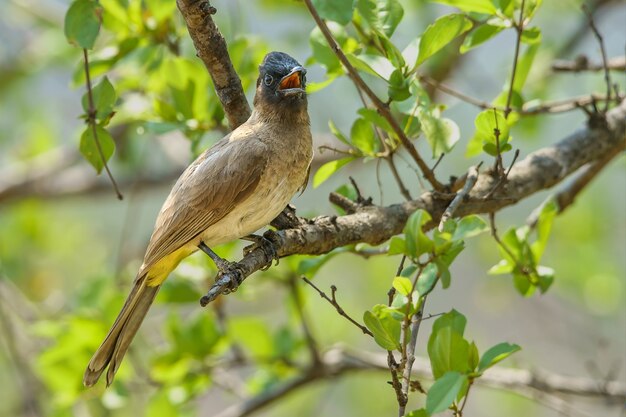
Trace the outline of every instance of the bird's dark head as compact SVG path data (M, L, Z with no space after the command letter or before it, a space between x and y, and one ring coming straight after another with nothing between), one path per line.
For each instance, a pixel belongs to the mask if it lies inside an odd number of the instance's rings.
M296 60L287 54L280 52L270 52L265 57L259 68L259 75L254 103L255 109L260 111L297 112L306 111L307 100L306 97L306 69L299 64Z

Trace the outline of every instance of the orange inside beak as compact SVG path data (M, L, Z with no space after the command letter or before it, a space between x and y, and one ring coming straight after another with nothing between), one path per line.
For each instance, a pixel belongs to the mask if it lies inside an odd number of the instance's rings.
M301 80L300 71L296 71L291 74L280 81L279 88L281 90L296 88L302 88L301 85Z

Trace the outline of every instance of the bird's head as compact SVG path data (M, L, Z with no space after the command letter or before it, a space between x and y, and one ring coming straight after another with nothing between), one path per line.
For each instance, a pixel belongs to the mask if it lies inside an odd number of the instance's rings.
M265 57L259 68L259 76L257 80L257 87L254 102L255 109L260 111L285 112L297 112L306 111L307 101L305 87L306 89L306 69L299 64L296 60L287 54L280 52L270 52Z

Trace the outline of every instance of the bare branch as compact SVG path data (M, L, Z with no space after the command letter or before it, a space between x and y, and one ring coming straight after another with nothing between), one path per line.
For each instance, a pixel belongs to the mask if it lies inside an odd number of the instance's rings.
M389 371L387 355L365 352L349 352L341 348L332 348L322 355L321 362L317 367L308 369L301 374L260 394L245 401L240 402L220 413L215 417L243 417L248 416L299 389L317 382L333 380L351 372L374 371ZM554 394L568 394L588 397L605 398L619 403L626 400L626 385L618 381L599 381L586 378L566 376L543 371L535 372L496 366L488 370L479 378L474 381L475 385L513 391L534 399L528 390ZM432 379L432 372L428 358L416 357L411 373L412 377Z
M243 90L240 78L235 71L228 53L226 41L215 24L212 17L217 11L208 0L176 0L177 5L186 23L198 55L204 63L211 77L217 94L223 107L231 128L234 129L243 123L249 118L251 111Z
M456 210L464 199L467 197L474 186L475 185L479 175L479 169L482 164L482 162L477 165L470 167L465 184L462 190L457 193L455 197L450 204L446 209L441 217L441 219L438 228L439 232L443 232L445 222L453 216Z
M457 208L455 215L459 217L479 213L491 213L513 204L537 192L554 186L584 165L600 160L624 148L626 144L626 100L608 113L606 125L592 127L588 126L574 133L552 146L544 148L532 153L512 167L506 183L489 198L484 199L499 179L488 172L480 174L474 187L465 202ZM433 220L425 227L430 228L435 227L451 200L435 192L427 192L415 200L384 207L374 205L362 207L355 213L337 217L319 217L296 228L278 231L271 236L278 256L283 257L295 254L322 254L342 246L363 242L372 245L378 245L401 232L409 216L417 209L423 209L429 212ZM243 279L267 264L267 256L261 247L248 253L237 265ZM226 274L218 279L203 300L210 302L230 287L233 277Z
M590 62L588 58L584 55L581 55L573 61L558 60L553 63L551 67L553 71L558 72L575 72L575 73L587 71L605 71L605 66L601 63ZM608 59L606 67L607 68L612 71L626 71L626 56L621 56Z
M605 47L603 38L595 24L594 19L592 14L587 7L583 4L582 8L588 20L591 29L599 44L600 49L601 53L604 71L604 76L606 84L607 93L606 94L609 100L605 103L604 112L608 111L609 102L612 94L612 85L609 67L608 66L608 60Z

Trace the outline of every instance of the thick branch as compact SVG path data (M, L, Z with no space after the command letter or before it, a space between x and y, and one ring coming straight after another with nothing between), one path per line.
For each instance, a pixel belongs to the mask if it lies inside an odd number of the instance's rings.
M470 214L496 212L537 192L554 186L584 165L604 159L608 155L624 148L626 144L626 100L607 114L607 121L596 127L586 127L581 129L555 144L532 153L512 167L507 180L493 195L489 194L499 179L491 172L481 173L467 199L455 210L455 216L460 217ZM450 203L451 196L428 192L414 200L385 207L373 206L362 207L355 213L337 217L318 217L296 228L279 231L273 235L278 256L283 257L295 254L323 254L342 246L363 242L372 245L381 244L393 236L401 233L407 219L416 209L424 209L430 213L433 220L427 227L431 228L435 226ZM237 265L245 278L267 264L267 256L260 247L247 254ZM209 302L229 288L232 278L226 274L218 279L204 300Z
M251 111L243 90L240 78L235 71L228 53L226 41L215 24L211 16L218 11L206 0L177 0L178 7L186 23L198 55L202 60L211 76L217 94L223 107L231 128L234 129L243 123L249 118Z

